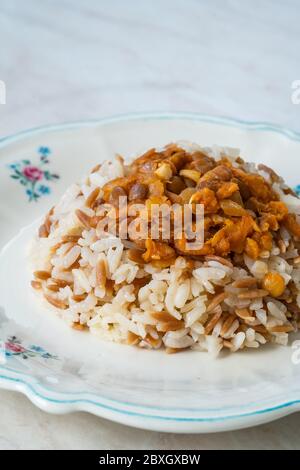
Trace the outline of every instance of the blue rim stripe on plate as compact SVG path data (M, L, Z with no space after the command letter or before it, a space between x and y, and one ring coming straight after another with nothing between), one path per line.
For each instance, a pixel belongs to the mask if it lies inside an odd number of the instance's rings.
M102 403L87 399L69 399L61 400L48 397L37 392L33 386L25 381L20 379L17 379L0 375L0 380L2 380L24 385L28 389L38 398L50 403L67 405L68 404L79 404L77 403L92 405L111 411L129 416L159 420L181 422L214 422L232 420L264 414L294 406L300 403L300 400L296 400L284 403L280 405L250 412L230 416L211 417L203 418L199 417L191 418L153 415L116 408Z
M148 410L152 410L158 412L162 411L169 412L185 412L192 413L211 412L220 413L224 411L228 411L232 410L234 413L234 408L229 406L225 406L221 408L193 408L183 407L185 408L158 406L154 406L143 404L144 405L133 403L134 402L122 401L111 398L107 398L98 394L91 392L87 391L73 392L66 392L56 391L47 387L47 386L38 383L37 385L45 391L45 392L63 395L64 397L73 396L71 397L77 396L81 397L80 400L86 400L95 401L93 397L99 397L117 405L126 406L134 408L143 408ZM0 377L7 378L10 380L14 378L7 376L1 376L1 372L5 371L9 373L13 373L15 375L19 375L23 378L32 378L33 376L28 373L19 371L9 367L0 366ZM241 409L246 408L250 406L259 406L258 402L249 402L243 405L241 403L238 408ZM277 397L269 397L269 401L273 400ZM92 398L83 398L83 396L88 396L92 397ZM270 404L266 409L273 408ZM294 399L289 401L294 403ZM300 391L297 392L300 394Z
M97 125L107 125L124 121L145 120L149 120L153 119L160 120L168 120L185 119L214 124L220 124L233 127L237 127L249 130L271 132L280 134L291 140L300 141L300 132L295 131L278 125L262 121L250 121L234 118L222 116L215 116L206 114L187 112L152 112L148 113L133 113L116 115L106 118L69 122L59 124L39 126L7 136L0 138L0 148L4 148L6 144L48 131L50 132L61 131L68 129L75 129L81 127L91 127Z

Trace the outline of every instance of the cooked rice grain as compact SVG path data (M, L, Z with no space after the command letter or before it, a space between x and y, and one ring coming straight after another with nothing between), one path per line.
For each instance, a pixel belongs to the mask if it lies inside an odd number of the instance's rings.
M208 351L215 356L224 348L232 352L245 348L257 348L267 342L287 345L288 334L299 325L300 285L300 240L283 225L273 232L274 237L266 236L260 240L259 236L249 242L247 254L238 252L231 256L220 256L212 253L191 258L176 254L167 267L144 262L142 244L102 233L99 224L99 207L105 194L103 186L116 178L121 178L129 173L122 158L118 157L113 161L97 165L87 177L67 190L59 203L48 214L39 231L35 257L38 261L31 284L34 289L43 293L44 297L73 328L80 330L87 329L104 339L152 349L164 347L169 354L189 348ZM216 193L225 214L239 218L246 214L254 214L253 207L242 207L238 190L243 191L242 171L259 175L254 165L244 164L236 150L217 147L204 149L196 145L183 143L180 147L175 143L161 150L169 160L157 167L155 173L167 187L167 194L177 201L179 192L183 200L197 197L195 184L203 184L201 174L208 175L203 187L213 185L218 178L227 178L228 168L222 164L213 170L212 158L219 162L227 159L236 173L236 183L227 182ZM270 183L268 191L275 191L279 199L284 200L291 213L300 214L300 201L292 195L284 193L284 183L274 172L263 165L258 172ZM278 299L271 296L272 289L263 289L263 281L270 272L280 275L282 295ZM194 166L180 170L180 160L186 152L198 152L201 158ZM129 200L147 197L149 187L139 182L131 187ZM155 160L158 151L152 149L138 159L148 166ZM275 223L266 213L261 219L261 227ZM120 188L114 194L124 194L124 189ZM289 226L293 229L295 221L291 218ZM215 216L215 223L221 223L219 216ZM249 258L249 253L254 253L256 259ZM210 183L209 174L215 171ZM261 242L261 252L256 252Z

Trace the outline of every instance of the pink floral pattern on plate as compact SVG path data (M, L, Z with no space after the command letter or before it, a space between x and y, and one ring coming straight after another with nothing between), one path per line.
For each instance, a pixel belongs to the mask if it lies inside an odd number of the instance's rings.
M55 355L48 353L46 350L39 346L34 345L24 346L20 340L15 336L9 336L6 341L2 342L2 354L7 358L15 356L21 357L22 359L26 359L35 357L39 357L45 359L59 359Z
M38 148L39 162L37 165L33 165L30 160L26 159L13 163L8 166L11 171L11 178L19 181L20 184L24 186L29 202L34 201L38 201L41 196L50 194L51 190L49 183L59 179L59 175L55 173L52 173L44 166L49 164L51 151L48 147L42 146Z

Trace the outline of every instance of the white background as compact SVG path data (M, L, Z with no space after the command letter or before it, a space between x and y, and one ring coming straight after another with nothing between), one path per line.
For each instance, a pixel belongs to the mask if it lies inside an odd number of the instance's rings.
M191 111L236 117L244 119L270 121L300 131L300 106L291 103L292 82L300 78L300 2L296 0L275 1L266 0L74 0L0 0L0 79L6 83L6 105L0 105L0 137L26 128L65 121L97 118L115 114L142 111ZM83 414L64 416L46 415L35 408L23 397L14 393L0 391L0 448L69 449L102 449L265 448L300 448L300 413L270 424L248 430L209 435L191 436L180 436L138 431Z

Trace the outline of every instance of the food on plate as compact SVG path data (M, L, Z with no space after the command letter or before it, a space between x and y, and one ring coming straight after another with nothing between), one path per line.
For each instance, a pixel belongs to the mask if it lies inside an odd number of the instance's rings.
M160 149L153 148L129 163L120 156L98 165L79 183L72 185L57 204L46 216L39 230L33 257L34 269L32 286L70 325L79 330L87 330L105 339L151 349L165 348L170 353L187 349L206 350L216 356L222 349L233 352L247 348L256 348L268 342L287 345L289 334L299 327L300 283L300 200L276 173L270 167L245 162L237 149L217 147L206 148L182 142L170 144ZM190 210L190 226L192 245L186 229L182 226L183 214L174 210L175 205L178 210L187 206ZM195 221L198 206L203 208L201 243L197 237L199 231ZM153 214L156 206L170 209L169 232L164 225L167 212Z

